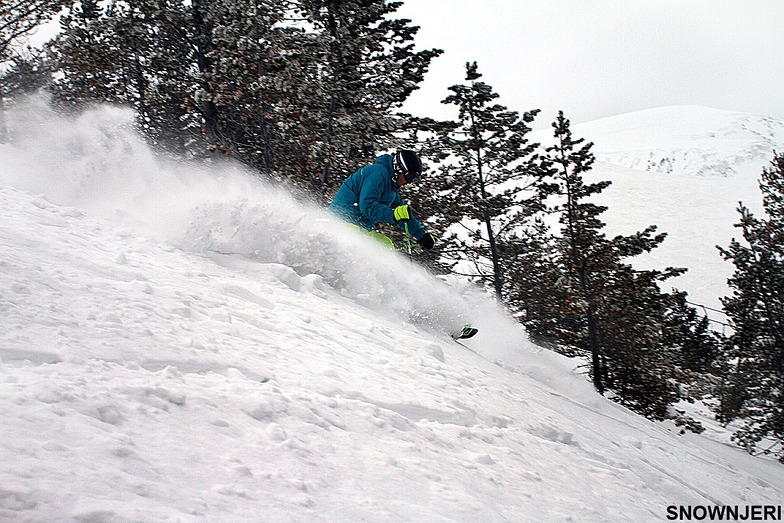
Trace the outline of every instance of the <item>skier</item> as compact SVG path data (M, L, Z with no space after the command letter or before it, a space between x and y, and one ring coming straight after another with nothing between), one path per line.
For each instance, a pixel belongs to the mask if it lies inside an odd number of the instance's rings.
M348 177L343 183L330 205L329 210L346 221L368 231L372 235L390 247L394 247L390 238L372 229L379 222L397 224L400 229L405 230L425 249L431 249L435 244L434 235L427 233L398 193L399 188L418 179L422 172L422 162L417 154L409 150L400 150L393 155L384 154L377 158L376 163L363 167Z

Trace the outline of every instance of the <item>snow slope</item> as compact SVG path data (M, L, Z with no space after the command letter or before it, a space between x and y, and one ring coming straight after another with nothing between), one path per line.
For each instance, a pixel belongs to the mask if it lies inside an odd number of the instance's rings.
M600 161L637 170L679 175L707 176L760 175L759 165L767 165L772 158L772 151L784 146L784 120L743 113L718 110L702 106L673 106L646 110L602 119L573 126L573 133L595 143L594 152Z
M740 201L758 213L761 208L761 198L756 177L736 175L724 177L701 177L637 171L609 164L597 163L591 174L594 180L605 179L614 183L595 199L609 208L603 217L607 224L608 236L619 234L629 235L650 225L657 225L659 231L668 233L665 241L651 253L635 258L633 262L638 267L663 269L668 266L689 268L685 274L667 281L668 286L688 291L690 301L721 310L719 298L731 292L725 283L735 267L720 256L717 245L727 247L733 237L741 237L734 225L738 222L739 215L736 210ZM760 163L756 169L760 173L764 164Z
M0 442L0 521L661 521L670 505L776 505L784 499L784 475L780 463L747 455L726 443L695 435L679 436L667 426L647 421L596 395L575 362L536 348L492 302L455 283L445 284L284 194L227 165L174 164L154 156L129 130L130 113L100 108L74 121L63 121L35 103L8 116L14 142L0 147ZM462 347L444 335L469 317L482 333ZM716 427L715 439L727 437Z
M653 224L668 235L666 241L650 254L634 259L635 265L646 268L685 267L690 270L684 275L669 281L671 286L688 292L691 301L716 309L721 309L719 298L729 292L726 282L734 267L721 258L715 245L728 246L732 238L740 236L734 225L738 220L737 206L741 201L755 212L761 212L761 197L758 186L758 180L763 168L769 166L774 151L784 150L784 120L697 106L674 106L636 112L572 126L573 137L595 143L592 149L598 162L586 176L589 181L610 180L614 183L596 198L609 209L602 217L607 224L608 235L631 234ZM552 143L552 131L535 131L533 140L545 144ZM725 320L721 314L709 312L713 319Z

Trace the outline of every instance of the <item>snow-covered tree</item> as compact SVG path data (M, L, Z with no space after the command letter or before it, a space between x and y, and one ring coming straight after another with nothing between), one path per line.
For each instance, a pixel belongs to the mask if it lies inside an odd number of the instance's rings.
M412 41L417 29L408 20L391 17L401 3L378 0L251 0L116 0L110 3L86 0L75 6L62 18L62 34L50 48L61 69L53 90L62 104L74 106L87 102L100 101L132 105L139 113L139 123L154 143L190 153L218 152L236 158L279 180L289 180L324 195L360 162L368 161L394 140L393 133L405 127L405 120L394 113L422 80L430 62L440 51L413 51ZM339 170L341 175L333 180L329 172Z
M561 313L563 303L568 301L567 291L563 286L561 258L559 254L559 242L541 216L536 216L531 227L527 228L505 252L505 259L509 269L508 277L505 281L507 305L524 326L534 342L541 346L573 355L573 351L569 349L563 341L569 337L572 328L564 322L565 318Z
M0 143L6 142L8 137L5 121L5 110L17 100L26 95L35 93L44 88L51 80L51 65L36 51L32 49L28 52L18 52L5 63L5 69L0 72Z
M413 51L413 40L419 28L406 19L395 18L394 13L403 3L384 0L299 0L296 7L311 26L315 37L310 48L319 65L318 74L311 77L308 84L308 96L303 111L314 139L309 149L312 162L320 167L317 181L326 199L345 177L360 164L373 160L378 153L394 143L394 133L405 129L407 121L395 112L422 81L432 59L440 54L440 50Z
M538 109L520 115L495 101L500 96L482 80L476 62L466 64L466 83L450 87L451 93L442 103L457 106L458 120L432 126L437 133L439 156L445 159L438 174L426 178L423 182L439 211L434 217L434 227L447 233L442 238L440 252L445 261L460 272L476 278L494 291L499 300L504 300L505 281L507 270L504 252L510 251L522 229L529 225L533 214L541 207L543 187L539 182L545 170L536 152L538 144L530 142L527 136Z
M0 64L14 55L14 46L20 43L23 38L33 32L39 27L50 20L67 5L72 4L74 0L5 0L0 7Z
M776 153L770 167L763 169L760 183L765 217L758 218L743 204L739 205L740 221L736 226L742 231L742 242L734 238L728 248L719 247L722 256L734 264L736 270L728 282L733 294L721 300L734 332L726 339L724 350L725 367L731 369L726 379L721 411L725 422L737 417L744 420L744 426L735 435L736 440L750 451L774 452L784 463L784 155Z
M556 316L549 322L538 321L549 328L545 333L558 343L590 355L592 380L600 393L610 390L618 401L651 418L662 419L671 416L667 408L681 396L675 381L680 372L677 364L681 348L676 342L673 310L682 305L672 296L661 292L660 282L682 273L686 269L638 270L624 261L656 248L664 239L666 234L657 234L655 225L630 236L606 237L600 216L607 208L593 203L591 198L609 186L609 181L586 183L585 178L593 166L592 144L573 138L569 120L560 112L553 125L556 144L546 150L556 168L552 172L553 181L557 186L557 205L552 209L559 217L561 229L557 242L558 259L550 263L560 265L560 273L549 269L547 280L551 288L557 289L553 296L559 303L544 312Z
M62 71L53 90L62 104L73 105L94 101L122 103L133 106L137 111L140 125L156 144L197 153L201 150L210 149L236 155L238 148L234 129L237 117L228 108L236 108L233 97L243 93L233 91L226 95L232 86L238 86L254 64L244 60L248 55L263 56L265 31L282 16L278 11L270 11L269 3L261 0L239 4L230 0L184 2L177 0L118 0L107 5L90 0L79 3L61 18L62 33L50 48ZM230 85L222 74L228 62L233 65L237 81Z

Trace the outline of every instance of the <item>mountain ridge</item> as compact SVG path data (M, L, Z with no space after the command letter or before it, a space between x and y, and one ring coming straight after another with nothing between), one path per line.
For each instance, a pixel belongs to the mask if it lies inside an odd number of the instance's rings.
M573 135L594 143L593 151L598 161L642 171L676 175L717 176L754 175L758 164L767 164L775 151L784 148L784 119L755 115L748 113L715 109L704 106L686 105L654 108L572 125ZM545 143L553 141L546 131L537 131L535 137Z

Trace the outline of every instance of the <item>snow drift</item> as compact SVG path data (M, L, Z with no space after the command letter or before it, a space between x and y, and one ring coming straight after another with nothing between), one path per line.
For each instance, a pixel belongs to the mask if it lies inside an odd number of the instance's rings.
M784 499L784 481L779 463L751 457L726 444L726 431L710 425L709 437L676 434L671 427L642 419L596 395L574 361L537 349L491 300L455 284L449 286L329 219L232 165L172 163L155 155L131 132L129 112L100 107L74 120L58 119L39 102L16 109L8 118L13 143L0 146L0 318L0 461L0 519L14 521L452 521L663 520L670 506L774 505ZM467 349L452 342L445 333L469 318L482 330Z

